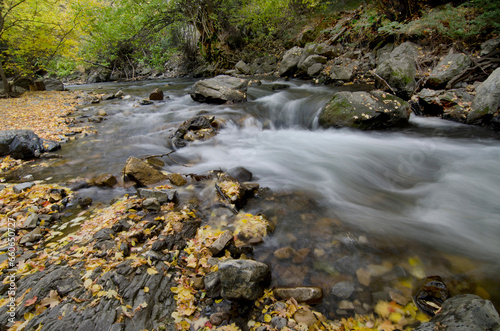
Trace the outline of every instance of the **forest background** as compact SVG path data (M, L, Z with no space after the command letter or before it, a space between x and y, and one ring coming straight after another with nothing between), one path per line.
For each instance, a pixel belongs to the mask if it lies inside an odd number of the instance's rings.
M35 78L49 75L57 78L70 79L89 72L94 67L104 68L112 72L120 72L125 79L132 79L144 68L150 68L161 72L172 66L181 67L181 72L189 72L198 66L208 64L220 69L232 68L236 62L261 56L280 56L286 49L296 45L303 46L308 42L339 36L338 41L353 47L375 47L389 39L402 38L424 42L430 45L452 44L459 48L469 48L500 33L500 6L497 0L448 1L444 0L386 0L356 1L334 0L330 1L312 0L152 0L145 1L131 0L0 0L0 73L4 90L23 77ZM338 25L348 14L350 19Z

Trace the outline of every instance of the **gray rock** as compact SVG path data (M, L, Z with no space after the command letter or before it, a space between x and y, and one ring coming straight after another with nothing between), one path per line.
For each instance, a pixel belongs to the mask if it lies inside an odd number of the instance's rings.
M240 60L235 66L235 69L239 71L241 73L245 75L250 75L252 71L251 67L246 63L244 61Z
M354 285L352 282L346 281L341 281L343 282L336 283L333 287L331 291L332 295L342 299L347 299L351 296L354 291Z
M445 119L454 120L456 121L465 122L467 118L467 113L468 109L465 105L473 100L473 96L468 93L465 89L447 90L435 90L424 88L418 94L418 102L422 115L435 116L441 116Z
M496 39L491 39L481 44L481 47L480 56L482 56L486 55L490 53L496 49L500 47L500 38L494 38Z
M279 69L278 72L280 77L286 76L290 76L294 74L297 70L297 66L301 58L303 51L302 47L295 46L287 51L284 55L282 60L279 65Z
M471 109L467 117L467 123L472 124L488 123L496 112L498 111L500 104L500 68L497 68L476 90L476 95L471 105Z
M167 176L147 163L141 160L134 157L130 157L127 161L125 166L123 170L124 175L128 178L133 181L140 186L149 186L168 179L168 176Z
M491 301L485 300L476 295L468 294L454 296L445 301L440 312L435 315L430 321L421 325L414 330L417 331L433 331L441 328L438 326L444 327L449 331L480 331L489 330L496 331L500 330L500 317L498 313L495 309Z
M312 65L307 69L307 75L310 77L314 77L318 75L322 72L324 65L320 63L316 63Z
M220 277L220 273L218 272L214 272L207 274L204 278L204 284L207 297L212 298L216 298L221 296L221 290L222 290Z
M153 189L139 188L137 191L138 196L141 198L155 198L161 204L174 201L176 198L177 191L172 189L165 189L159 190Z
M443 87L452 79L463 71L467 69L472 63L470 57L464 54L456 53L445 56L436 66L432 71L430 75L427 80L427 85L434 88L439 88Z
M223 251L227 244L233 239L233 235L231 231L228 230L221 234L221 236L215 241L212 244L209 248L213 255L215 256L222 251Z
M271 323L272 327L278 330L280 330L286 327L287 325L287 319L282 317L274 316L273 318L272 316Z
M349 82L350 81L354 78L354 71L356 67L358 64L358 62L353 62L343 65L334 65L330 70L330 78L333 80L340 80Z
M59 79L53 78L47 78L43 80L43 82L45 86L46 91L64 91L64 84Z
M142 205L144 209L157 212L160 211L161 207L160 203L159 202L156 198L148 198L143 201Z
M36 228L39 219L39 215L35 213L30 213L26 219L23 224L23 227L27 229L32 229Z
M248 81L243 79L224 75L220 75L213 78L198 81L194 85L190 94L193 100L200 102L220 104L228 102L241 102L246 101L247 97L246 93L248 84Z
M379 129L407 125L411 110L408 103L397 97L381 91L361 92L344 92L335 93L333 97L322 109L319 116L319 124L325 128L332 127L347 127L356 128L364 130Z
M307 72L308 68L315 64L319 63L320 64L324 64L327 62L327 58L323 56L317 55L313 54L315 55L311 55L304 59L304 60L305 61L299 62L298 67L303 73Z
M269 284L271 277L270 269L266 264L251 260L230 260L219 263L219 268L222 290L221 294L223 298L231 300L237 299L246 300L255 300L262 295L265 287Z
M30 188L34 186L36 184L32 182L27 182L25 183L19 184L14 186L13 189L14 193L18 194L25 190Z

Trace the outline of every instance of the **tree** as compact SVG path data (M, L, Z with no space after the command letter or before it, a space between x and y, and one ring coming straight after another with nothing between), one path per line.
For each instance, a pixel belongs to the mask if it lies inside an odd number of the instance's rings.
M10 89L7 81L6 70L13 74L28 76L32 76L38 71L46 68L56 55L65 53L70 54L75 46L77 21L78 17L75 13L67 10L69 4L64 0L0 0L0 43L5 46L2 52L2 58L0 72L4 86L5 93L10 94Z

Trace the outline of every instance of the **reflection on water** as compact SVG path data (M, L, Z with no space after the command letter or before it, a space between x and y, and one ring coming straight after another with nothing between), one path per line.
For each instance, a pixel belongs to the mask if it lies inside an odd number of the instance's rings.
M434 271L446 276L452 275L464 256L478 263L467 269L468 277L498 281L496 274L500 268L500 166L500 140L490 132L475 127L434 119L412 117L410 126L404 129L379 132L364 132L348 130L325 130L317 127L317 114L322 106L338 88L313 86L300 82L285 82L291 87L273 92L271 82L248 89L248 103L229 105L209 105L196 103L187 95L193 80L172 80L131 84L102 84L96 92L113 92L120 89L133 97L128 100L113 100L82 109L80 113L93 114L103 108L109 116L98 128L100 134L66 144L61 152L66 159L36 174L37 178L55 177L68 179L76 176L89 177L104 173L119 175L128 157L167 153L171 150L168 137L182 121L199 114L215 115L227 123L218 136L208 141L195 143L175 152L175 157L184 162L197 161L188 171L192 173L243 166L253 172L255 181L278 192L298 191L299 198L274 202L266 211L279 221L276 233L257 249L258 258L273 263L275 283L279 285L313 284L321 282L335 284L341 277L352 281L360 277L355 272L370 265L385 266L395 276L400 265L402 277L409 269L418 267L417 262L405 267L413 253L427 258L421 262L426 274ZM305 261L277 260L274 251L287 245L297 251L308 249ZM139 106L138 101L159 86L170 99L147 106ZM186 169L171 162L164 170L183 173ZM437 250L455 257L444 263ZM123 194L123 189L103 194L108 199L114 194ZM96 89L96 85L72 88ZM353 85L352 90L367 88ZM494 286L489 292L499 292ZM370 286L376 288L376 280Z

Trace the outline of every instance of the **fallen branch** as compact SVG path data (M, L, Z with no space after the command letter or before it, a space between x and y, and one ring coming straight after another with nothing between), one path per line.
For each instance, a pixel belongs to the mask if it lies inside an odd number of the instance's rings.
M347 29L347 27L343 27L340 32L333 37L333 38L329 40L330 44L332 44L336 42L343 34Z
M476 74L473 78L478 79L485 76L489 76L494 70L500 66L500 58L497 57L500 55L500 50L496 50L481 58L475 62L475 65L464 70L448 82L445 89L450 89L457 83L465 80L469 78L469 76Z
M392 92L392 94L396 95L396 93L392 87L388 84L386 80L381 77L373 71L369 71L375 78L377 80L381 83Z

